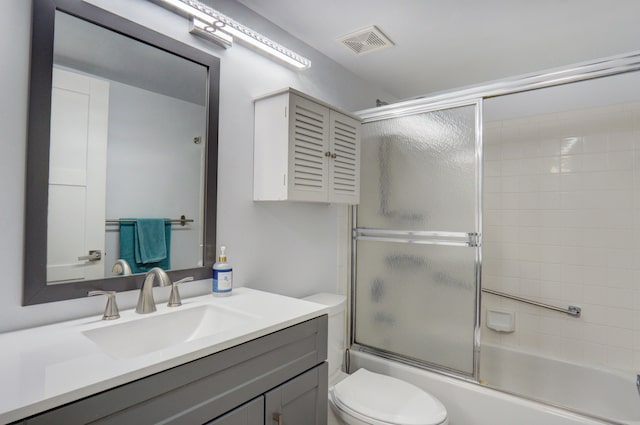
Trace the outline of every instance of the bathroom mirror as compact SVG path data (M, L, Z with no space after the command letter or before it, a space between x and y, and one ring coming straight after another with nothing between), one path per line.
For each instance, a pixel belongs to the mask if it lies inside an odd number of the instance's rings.
M86 296L88 291L97 289L121 291L140 288L146 268L132 263L133 275L121 276L112 271L113 265L134 245L123 247L124 233L136 218L155 218L166 223L162 232L150 235L155 239L160 236L167 257L156 265L168 270L172 280L192 275L195 279L208 277L215 257L215 242L219 60L206 53L79 0L33 0L33 16L27 170L23 306ZM143 248L154 250L155 242Z

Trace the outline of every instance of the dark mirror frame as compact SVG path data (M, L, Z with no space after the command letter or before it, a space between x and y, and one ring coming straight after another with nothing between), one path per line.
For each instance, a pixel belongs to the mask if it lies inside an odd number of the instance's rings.
M141 288L144 274L48 285L46 281L47 248L48 195L51 104L55 14L58 10L202 65L208 68L207 135L203 234L202 267L167 271L173 281L192 275L196 280L210 277L212 265L215 261L217 186L218 125L220 62L218 58L126 19L79 0L33 0L30 80L26 174L26 201L24 255L23 296L22 305L30 305L83 297L91 290L127 291Z

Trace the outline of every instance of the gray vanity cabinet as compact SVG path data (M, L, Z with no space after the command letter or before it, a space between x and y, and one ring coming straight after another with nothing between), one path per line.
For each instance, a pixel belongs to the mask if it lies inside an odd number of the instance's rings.
M326 406L328 394L327 379L328 370L327 362L277 387L265 394L265 425L327 425L327 408L318 408L318 406Z
M94 424L98 425L147 424L283 425L325 425L327 420L327 316L321 316L208 356L82 399L23 420L23 424L56 425Z
M326 377L328 364L324 363L271 390L262 396L205 425L326 425L327 419L326 399L328 390Z

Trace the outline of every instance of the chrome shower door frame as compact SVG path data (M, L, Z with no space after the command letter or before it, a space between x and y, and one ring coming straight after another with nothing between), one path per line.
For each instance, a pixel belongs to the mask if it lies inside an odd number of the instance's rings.
M462 104L472 101L480 103L479 113L482 118L482 100L494 97L557 86L627 73L640 70L640 50L622 54L583 62L576 64L484 83L422 98L411 99L388 105L364 110L356 113L363 118L364 123L426 111L442 109L448 105ZM352 236L351 247L351 275L349 313L348 339L353 349L367 351L384 358L388 358L434 372L479 384L479 367L481 286L482 254L479 248L476 267L477 273L477 302L476 319L477 325L474 344L474 373L471 377L437 367L433 365L418 363L380 352L356 344L354 340L355 320L355 302L353 294L355 293L356 242ZM605 419L549 402L542 401L509 391L493 388L493 390L573 413L587 418L601 420ZM482 149L477 154L480 162L478 197L479 206L478 225L482 229L482 181ZM357 206L352 206L351 227L354 231L357 227ZM482 139L482 119L479 119L477 131ZM620 424L612 420L612 424Z
M474 176L476 181L474 190L475 204L475 229L468 233L457 232L393 231L359 228L357 222L357 205L351 207L351 271L349 297L348 338L350 349L354 349L421 368L475 383L479 383L480 345L480 316L482 245L482 124L482 97L457 101L429 102L415 104L395 112L381 114L361 115L363 125L372 122L462 107L474 106L475 110L474 118L475 122L475 156L474 160L475 168ZM355 339L356 313L356 261L358 240L382 241L402 243L414 243L447 246L471 247L475 249L475 262L474 266L475 282L475 309L473 329L473 365L471 374L426 361L420 361L357 343Z

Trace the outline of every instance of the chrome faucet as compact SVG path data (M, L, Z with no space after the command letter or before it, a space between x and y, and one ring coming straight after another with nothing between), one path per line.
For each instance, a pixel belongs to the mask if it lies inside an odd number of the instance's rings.
M162 268L155 267L147 272L143 284L141 288L137 305L136 312L140 314L147 314L156 311L156 307L153 295L153 289L154 279L157 275L159 282L159 286L166 286L172 284L170 278Z

